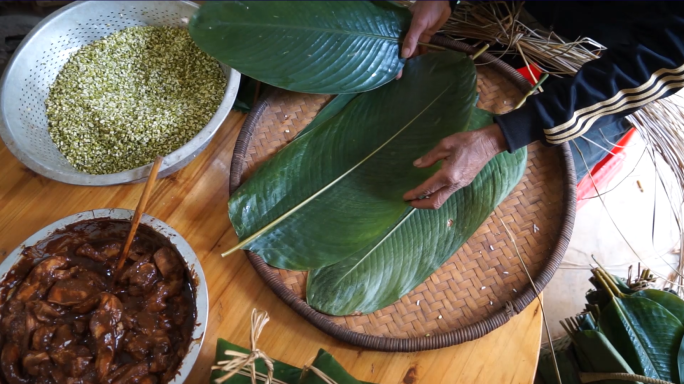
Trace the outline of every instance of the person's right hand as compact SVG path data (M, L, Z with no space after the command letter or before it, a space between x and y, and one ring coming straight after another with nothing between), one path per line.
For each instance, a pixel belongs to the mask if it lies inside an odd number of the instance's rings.
M403 197L412 207L422 209L439 209L454 192L470 184L486 164L495 156L508 148L505 138L498 124L494 124L472 131L460 132L445 138L433 149L425 155L414 162L414 166L421 168L427 168L442 160L441 169L423 183L412 190L405 193Z
M409 9L413 15L411 25L403 43L401 55L404 58L409 58L413 56L417 53L421 54L426 52L426 47L417 47L418 42L428 43L432 37L446 22L451 14L451 10L449 1L416 1Z
M426 47L418 46L418 42L429 43L432 37L446 22L451 14L451 10L449 1L422 1L418 0L409 9L413 15L411 24L408 32L404 39L401 52L401 57L405 58L409 58L427 51ZM397 79L401 78L402 71L397 75Z

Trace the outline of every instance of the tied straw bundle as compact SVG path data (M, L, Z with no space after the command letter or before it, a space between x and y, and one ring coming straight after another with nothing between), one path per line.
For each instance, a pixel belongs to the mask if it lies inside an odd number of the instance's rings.
M504 46L505 50L501 51L491 50L491 54L519 54L529 68L530 62L534 62L541 66L544 71L552 75L571 75L577 72L584 63L598 58L601 51L607 48L590 38L583 38L572 41L566 41L555 33L529 27L520 19L524 14L523 6L525 1L517 1L511 2L499 1L497 2L460 2L449 19L440 32L449 37L456 39L468 38L494 45L498 44Z
M266 384L287 384L281 381L273 379L273 360L256 347L256 343L265 325L270 319L267 312L257 310L253 308L251 316L250 345L251 352L247 354L235 351L226 350L224 353L233 358L231 359L217 362L217 365L212 366L212 370L220 370L229 372L216 380L215 383L221 383L227 380L236 374L251 377L252 384L256 384L257 377ZM265 375L256 371L255 362L258 359L263 359L269 374Z
M223 353L232 358L230 359L217 362L217 365L212 366L212 370L220 370L228 373L214 381L218 384L222 383L237 374L251 378L252 384L257 384L257 380L266 384L288 384L280 380L274 378L274 369L273 360L262 351L255 346L265 325L270 319L267 312L253 309L251 315L250 342L250 348L251 352L249 354L235 351L227 350ZM337 384L334 380L319 369L310 365L303 366L303 372L310 371L317 376L327 384ZM255 362L258 359L262 359L267 367L267 375L256 371Z

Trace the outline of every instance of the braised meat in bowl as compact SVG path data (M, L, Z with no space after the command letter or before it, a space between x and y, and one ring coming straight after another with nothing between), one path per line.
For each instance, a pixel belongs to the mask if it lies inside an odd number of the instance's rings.
M69 225L51 235L50 240L23 249L21 260L12 267L0 286L2 305L0 312L0 373L5 382L12 384L41 383L169 383L175 378L191 345L197 320L196 291L195 277L170 241L144 224L140 227L118 280L114 281L116 264L130 224L126 221L110 220L95 220Z

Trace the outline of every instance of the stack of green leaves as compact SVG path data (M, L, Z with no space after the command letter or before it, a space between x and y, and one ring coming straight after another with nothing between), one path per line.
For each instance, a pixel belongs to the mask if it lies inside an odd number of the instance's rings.
M321 371L330 378L337 384L372 384L370 383L362 382L355 379L336 361L332 355L321 349L311 365ZM287 384L325 384L324 381L310 370L304 370L275 360L273 364L274 368L273 375L274 379ZM216 353L216 362L226 360L225 351L234 351L249 354L249 350L233 344L223 339L218 339ZM245 375L237 374L219 384L251 384L251 378ZM262 375L267 375L268 371L266 366L261 359L255 362L255 370ZM213 370L211 377L211 383L215 384L217 379L221 378L226 373L219 370Z
M492 114L476 108L476 71L472 60L460 52L428 53L405 63L399 56L399 40L408 27L410 15L405 8L368 2L207 2L193 17L189 30L199 47L223 62L260 81L294 91L339 94L295 140L262 165L231 198L229 214L240 241L239 247L259 254L269 264L279 268L310 271L307 282L307 303L320 311L334 315L369 313L391 304L424 281L466 241L519 181L525 169L527 150L501 154L492 159L469 186L456 192L437 211L415 210L401 196L431 176L441 164L423 170L411 164L452 133L476 129L492 123ZM403 78L392 81L403 66Z
M578 372L608 374L634 374L667 382L684 384L684 300L671 293L653 289L633 291L624 282L600 269L595 269L593 282L598 289L587 294L592 315L582 315L563 324L573 344ZM616 379L600 381L607 384L620 384L628 381Z
M401 196L434 173L439 165L428 169L416 169L411 163L435 146L439 140L456 132L479 128L492 122L491 114L475 108L475 71L471 60L461 54L445 52L424 55L407 63L402 80L359 95L344 104L347 98L332 103L311 123L313 127L261 166L230 199L230 218L241 240L248 240L244 248L259 254L271 265L280 268L311 271L307 284L307 300L313 307L330 314L343 315L357 312L368 313L389 305L425 280L463 244L515 186L524 172L526 151L500 154L489 163L469 186L458 191L438 211L423 211L412 209Z

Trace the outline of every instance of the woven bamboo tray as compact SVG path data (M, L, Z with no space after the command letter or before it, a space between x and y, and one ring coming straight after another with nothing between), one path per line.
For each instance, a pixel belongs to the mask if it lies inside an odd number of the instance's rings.
M305 303L306 272L288 271L270 267L257 254L246 252L250 261L274 292L297 312L323 331L343 341L366 348L387 351L415 351L446 347L479 338L502 325L536 298L512 245L499 219L503 219L514 235L523 259L540 290L545 287L560 263L570 241L575 209L575 176L569 145L549 149L535 143L529 147L527 169L519 184L466 243L437 271L424 282L392 305L368 315L334 317L317 312ZM230 184L231 194L261 164L292 140L333 96L304 94L270 88L261 98L245 121L237 141L231 165ZM478 58L477 63L490 63L477 68L478 107L499 114L509 112L530 88L529 83L510 67L486 53ZM476 50L467 45L437 37L431 42L471 54Z

